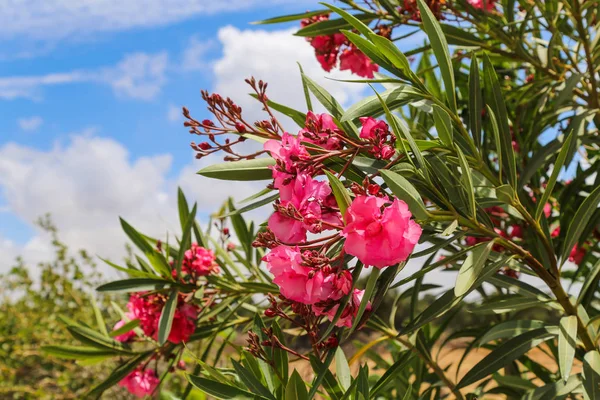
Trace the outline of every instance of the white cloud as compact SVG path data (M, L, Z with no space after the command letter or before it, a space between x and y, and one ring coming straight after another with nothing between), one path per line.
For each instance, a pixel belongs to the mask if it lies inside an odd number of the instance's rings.
M159 93L166 80L165 72L168 65L168 56L166 52L162 52L154 55L143 53L128 54L116 67L107 69L99 75L99 80L103 80L111 85L116 94L137 99L146 100L150 100L156 97Z
M37 116L33 116L31 117L18 119L18 121L17 122L21 130L29 132L31 131L35 131L39 129L43 123L43 119L41 117Z
M251 76L269 83L267 93L270 99L299 110L306 110L299 69L297 63L301 64L305 73L325 88L341 103L347 105L357 100L366 88L363 84L353 84L337 82L326 78L343 79L357 79L347 71L335 70L327 74L320 66L310 45L302 37L292 36L295 29L275 31L253 30L240 30L230 25L219 30L218 37L223 46L223 57L215 62L213 69L215 80L214 91L224 96L228 96L242 106L245 114L257 119L264 119L260 104L247 95L251 90L243 80Z
M97 32L121 31L134 28L141 28L166 25L185 20L201 15L208 15L224 12L231 12L254 7L268 7L279 3L284 4L287 0L232 0L222 1L200 0L41 0L4 0L0 9L0 38L11 38L20 36L43 40L64 38L68 36L74 37ZM315 2L303 0L306 4Z
M207 52L215 47L215 42L210 40L209 41L201 40L196 36L193 36L189 41L183 53L181 69L184 71L191 71L204 70L209 68L210 64L207 60Z
M30 76L0 77L0 99L10 100L18 98L26 98L36 100L41 99L43 88L52 86L79 83L89 83L109 85L116 95L144 100L151 100L157 96L166 82L166 71L168 67L168 54L164 52L154 54L136 53L125 55L123 59L114 66L100 68L92 70L77 70L65 73L53 73L44 75Z
M214 157L184 168L174 179L167 178L171 163L171 155L161 154L133 159L123 145L112 139L100 137L90 130L73 136L66 144L57 143L47 152L12 143L0 146L0 192L9 211L23 221L32 225L39 216L50 213L59 230L61 239L74 249L83 248L101 256L118 259L124 255L124 245L127 240L119 225L118 216L122 216L143 232L153 236L164 237L167 232L178 234L180 229L176 209L176 186L183 187L191 202L198 201L198 214L203 219L218 208L227 197L234 194L240 199L255 193L261 185L250 183L237 183L209 180L194 174L205 164L219 162ZM9 261L19 254L24 254L32 264L51 255L47 237L39 232L23 246L19 246L7 239L0 238L0 250L4 250L0 263L0 272L10 265Z
M169 104L167 111L167 119L171 122L178 122L182 120L183 119L182 114L182 108L174 105L173 104Z

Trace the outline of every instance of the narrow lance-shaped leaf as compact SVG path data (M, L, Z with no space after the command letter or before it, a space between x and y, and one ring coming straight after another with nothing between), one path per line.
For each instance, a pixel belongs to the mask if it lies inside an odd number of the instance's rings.
M455 297L461 296L469 291L481 275L484 269L485 264L489 256L492 247L494 243L493 241L488 241L490 242L481 243L473 247L471 252L464 261L459 271L454 290Z
M395 195L400 199L406 202L411 212L417 220L427 220L429 216L422 199L417 191L409 181L401 175L391 171L381 170L380 172L382 177L394 195Z
M484 57L484 77L485 83L486 103L489 104L497 119L498 126L499 140L496 144L497 151L502 154L502 162L504 165L505 173L511 186L515 187L517 181L517 177L514 151L512 145L512 136L510 131L508 115L499 81L493 66L487 54Z
M334 175L327 171L326 172L327 176L335 198L342 216L345 220L346 209L351 205L351 200L347 190L339 179Z
M461 169L461 180L466 190L469 201L468 203L471 216L476 219L477 207L475 197L475 191L472 177L470 168L468 163L460 147L456 146L455 148L457 153Z
M574 359L577 342L577 316L567 316L562 318L561 318L559 327L558 348L558 357L559 367L562 377L565 382L568 380Z
M435 56L439 66L445 89L447 100L450 108L453 112L457 112L457 106L455 94L455 81L453 69L450 56L449 47L443 32L439 23L427 5L423 0L418 0L418 5L423 23L423 27L428 37Z
M177 289L171 289L169 296L162 310L159 322L158 339L160 345L163 345L167 340L171 331L172 325L173 320L177 306L178 293Z
M294 370L290 378L286 387L285 394L285 400L308 400L309 398L305 383L296 370Z
M343 390L347 391L350 386L352 382L352 378L349 367L348 362L343 351L341 347L337 347L335 357L336 368L336 372L337 378Z
M437 133L442 142L447 146L450 147L453 145L453 129L452 125L451 118L442 108L437 105L432 105L433 112L433 116Z
M578 241L591 216L596 210L600 201L600 186L598 186L583 202L575 214L570 224L565 237L565 241L563 246L561 260L561 266L567 260L572 248Z
M268 167L275 165L275 160L269 157L270 158L260 158L249 160L232 161L223 163L215 164L206 167L197 172L200 175L211 178L224 180L243 181L247 181L268 180L272 179L272 172Z
M512 338L497 347L469 371L458 384L456 388L462 388L484 378L513 361L520 357L528 351L554 336L553 334L542 328L543 329L534 330Z
M483 103L480 85L479 66L479 61L474 53L472 52L469 79L469 97L468 95L469 103L469 113L470 129L477 147L481 146L482 119L481 114L483 110Z
M596 400L600 399L600 354L596 349L585 354L583 364L583 379L584 393L586 400Z
M570 149L570 144L573 139L575 129L567 137L559 154L554 165L552 173L548 181L544 192L537 206L535 213L535 219L537 220L541 217L544 207L551 195L553 190L559 174L564 164Z
M191 241L193 224L195 223L195 219L197 210L197 204L194 204L192 211L188 214L187 219L183 228L183 232L177 257L176 264L176 269L177 277L181 277L181 271L183 260L185 256L185 252L191 247Z

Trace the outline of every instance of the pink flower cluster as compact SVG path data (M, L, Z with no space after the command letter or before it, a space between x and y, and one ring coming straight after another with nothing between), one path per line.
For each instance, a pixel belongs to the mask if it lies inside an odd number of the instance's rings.
M334 272L328 264L311 266L313 255L310 251L302 253L298 247L292 247L281 245L271 250L263 259L267 264L267 268L274 276L273 282L281 288L281 294L290 300L309 305L330 300L338 300L349 292L352 287L352 278L348 271Z
M325 316L332 321L340 305L338 301L352 290L352 275L346 270L335 271L323 258L311 251L302 252L298 247L291 247L282 245L273 249L263 259L267 264L267 268L274 276L273 282L279 286L282 295L288 300L312 306L312 312L317 316ZM340 317L336 323L337 326L346 326L351 327L364 293L363 290L354 289L351 297Z
M307 39L315 50L316 57L324 70L328 72L332 70L336 65L339 57L340 65L340 70L349 70L353 73L362 77L370 78L374 78L374 72L378 72L378 65L374 64L366 55L359 50L341 33L335 33L330 35L324 35L308 38ZM329 19L329 14L322 14L301 21L301 26L305 27L309 25Z
M196 243L192 243L191 248L185 252L182 264L182 272L196 276L205 276L211 274L215 274L219 273L219 268L216 262L216 258L214 252L211 250L203 248Z
M309 112L306 119L305 127L295 136L285 132L280 140L273 139L266 142L264 148L277 163L272 168L273 187L279 190L280 197L275 206L275 211L268 220L268 227L274 236L268 243L272 250L263 259L286 300L312 306L312 311L316 316L323 315L333 318L339 306L339 300L353 289L352 275L346 270L332 267L324 254L327 246L322 247L322 254L309 250L313 242L306 244L308 232L317 234L327 230L338 231L330 237L335 242L345 237L343 248L346 253L355 256L365 265L380 268L393 265L406 260L412 252L421 235L421 227L414 221L406 203L396 198L390 199L379 194L380 188L377 184L367 185L366 189L359 191L345 214L346 227L328 182L315 179L314 175L321 174L324 167L320 161L330 157L353 152L353 148L343 149L345 134L336 126L331 116ZM361 120L360 144L350 143L361 151L367 152L379 159L390 159L395 153L395 137L385 122L368 117ZM361 291L356 289L337 323L343 325L350 324L360 305ZM314 149L310 143L319 147Z
M128 320L140 320L140 327L146 336L157 339L159 319L166 300L165 296L158 294L147 294L139 292L131 295L127 307L129 311L126 315ZM198 311L197 306L187 303L186 304L180 296L173 320L171 332L168 337L168 341L172 343L177 344L188 340L190 336L195 330ZM124 342L132 340L135 336L134 332L130 331L116 337L115 339ZM123 326L126 321L119 321L115 326L115 330Z
M371 117L362 117L360 120L362 127L360 134L360 137L370 142L372 146L369 150L370 153L378 159L390 159L395 153L394 144L396 139L394 134L390 133L388 124L381 120L376 120Z
M136 369L119 382L119 386L124 387L132 394L137 397L142 398L153 393L160 382L159 378L156 375L155 371L151 369Z

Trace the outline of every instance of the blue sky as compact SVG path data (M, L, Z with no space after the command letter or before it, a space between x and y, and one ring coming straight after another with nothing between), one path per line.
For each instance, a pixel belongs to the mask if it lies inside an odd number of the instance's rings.
M260 184L209 182L193 173L203 165L219 159L195 162L188 143L193 139L183 127L179 109L185 104L197 118L207 117L199 92L204 88L232 97L243 106L250 119L261 119L260 110L248 97L243 79L252 75L270 81L271 97L298 108L303 104L296 61L346 105L356 100L363 91L362 87L340 84L327 79L315 60L309 44L291 33L297 24L266 26L250 25L252 21L319 8L314 1L240 0L217 2L206 0L105 0L84 4L75 0L27 0L9 2L0 18L0 230L0 272L5 271L15 256L22 253L32 263L46 258L50 255L47 237L32 223L40 215L51 213L65 241L72 246L115 258L122 254L125 237L120 233L117 216L121 215L149 233L160 235L177 229L174 207L176 186L182 186L193 200L198 202L204 219L233 191L239 199L260 189ZM348 79L348 74L337 71L329 76Z

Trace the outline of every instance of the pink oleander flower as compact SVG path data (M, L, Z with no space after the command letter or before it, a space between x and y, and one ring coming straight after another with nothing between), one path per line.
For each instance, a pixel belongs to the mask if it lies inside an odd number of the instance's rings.
M354 289L352 296L335 325L339 327L352 327L353 321L357 314L361 302L364 295L364 290ZM313 312L318 316L322 315L327 317L330 321L333 321L339 307L339 303L331 307L321 307L314 305L312 307ZM369 302L365 311L366 312L371 311L371 305Z
M160 382L154 370L150 369L140 370L142 369L136 369L119 382L119 386L124 387L133 395L141 398L145 396L150 395L153 393Z
M552 211L552 207L550 203L547 203L544 205L543 212L546 218L549 218L551 215Z
M287 184L298 172L298 161L306 161L310 160L310 155L305 146L301 144L302 137L293 136L286 132L282 136L281 140L272 139L264 143L264 150L268 151L277 164L271 168L273 172L274 183L274 187L279 189Z
M391 134L387 123L381 120L377 120L371 117L361 117L360 121L362 125L360 137L366 140L372 144L372 146L369 150L369 152L379 159L390 159L395 153L394 145L395 141L395 136Z
M346 212L346 225L341 234L346 238L344 249L347 253L355 256L366 265L370 265L380 268L396 264L407 259L412 252L420 237L422 231L420 226L415 221L411 220L412 215L405 202L395 198L391 204L387 198L360 195L356 197Z
M340 138L335 134L340 134L342 133L334 122L330 114L315 114L311 111L309 111L306 117L305 128L299 132L299 137L301 136L304 141L315 144L323 148L330 150L335 150L341 148Z
M288 185L280 187L280 198L279 209L291 209L298 214L296 219L278 211L272 214L268 221L268 226L278 239L287 243L298 243L306 241L307 231L318 233L324 230L331 229L327 226L323 226L322 221L331 224L339 225L342 221L339 212L334 209L336 203L328 183L314 179L305 173L299 173L296 178Z
M587 253L587 251L583 246L579 246L575 244L570 252L568 260L578 265L582 263L583 260Z
M349 70L353 73L359 76L371 79L374 78L374 72L377 72L379 68L377 64L373 63L367 56L354 46L352 46L345 50L344 50L340 56L340 70Z
M279 286L281 294L288 299L305 304L312 304L332 298L338 299L343 295L349 293L349 288L343 283L339 289L336 285L335 275L331 273L328 274L319 269L309 267L304 264L304 259L298 247L292 247L280 245L271 250L263 259L267 264L267 268L274 276L273 282Z
M182 264L182 271L190 274L193 273L200 276L205 276L210 274L220 272L216 262L216 258L212 250L206 249L200 246L196 243L192 243L191 248L184 253L184 258Z
M140 327L146 336L156 339L158 335L158 326L161 313L166 301L165 296L156 294L148 295L141 293L136 293L131 295L127 306L129 310L128 319L140 319ZM179 298L173 321L172 328L167 340L175 344L188 340L190 335L195 331L195 324L197 316L197 307L188 303L184 303L183 299Z
M475 8L487 11L493 11L495 8L495 0L467 0L469 4Z
M132 330L116 336L115 335L114 339L121 342L128 342L135 338L136 336L135 332ZM113 329L113 331L115 331L119 329L125 325L127 323L123 320L119 320L115 325Z
M178 306L173 319L172 328L168 337L168 341L175 344L186 342L196 329L196 321L198 314L197 308L189 304L183 304Z
M523 237L523 231L520 225L513 225L510 230L510 234L509 234L511 238L518 238L522 239Z

